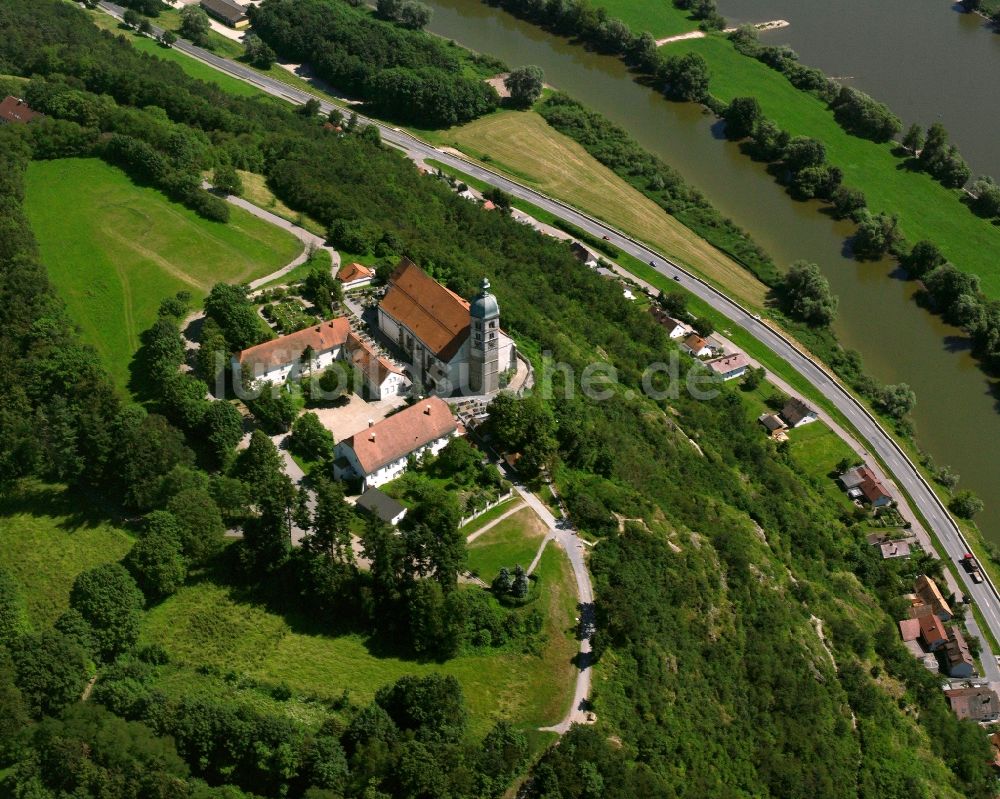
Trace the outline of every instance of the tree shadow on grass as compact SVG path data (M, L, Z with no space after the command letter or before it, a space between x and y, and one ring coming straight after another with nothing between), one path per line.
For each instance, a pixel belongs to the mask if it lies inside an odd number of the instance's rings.
M84 491L59 486L28 482L22 485L18 491L0 499L0 517L22 514L59 520L57 528L71 532L82 528L91 529L107 524L118 525L123 521L119 515L96 498L89 497Z

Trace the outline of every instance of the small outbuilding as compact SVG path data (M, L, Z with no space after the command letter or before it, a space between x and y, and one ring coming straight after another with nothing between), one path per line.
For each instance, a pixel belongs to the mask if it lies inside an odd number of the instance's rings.
M374 277L375 273L368 267L359 263L354 262L342 265L338 271L336 276L337 280L341 283L344 290L349 290L364 287L370 285Z
M696 358L702 358L710 356L713 352L707 340L696 333L691 333L682 341L681 348Z
M385 493L378 488L373 487L366 490L357 500L357 507L369 514L392 526L396 526L406 516L407 508Z

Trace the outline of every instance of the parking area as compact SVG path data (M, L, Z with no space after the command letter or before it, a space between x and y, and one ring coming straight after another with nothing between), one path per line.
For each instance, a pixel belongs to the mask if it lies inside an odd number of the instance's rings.
M368 402L356 394L351 394L348 403L330 407L313 409L325 427L332 432L337 442L367 428L369 421L377 423L392 411L406 404L406 397L394 397L380 401Z

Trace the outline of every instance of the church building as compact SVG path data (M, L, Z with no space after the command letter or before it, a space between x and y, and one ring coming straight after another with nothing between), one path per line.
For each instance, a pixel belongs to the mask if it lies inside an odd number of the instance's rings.
M500 307L487 280L483 279L479 293L470 303L433 279L409 259L404 258L390 277L387 290L378 308L378 321L381 331L404 351L413 367L414 377L422 381L427 388L446 395L458 393L469 395L490 394L499 390L501 374L516 367L516 348L512 339L500 329Z

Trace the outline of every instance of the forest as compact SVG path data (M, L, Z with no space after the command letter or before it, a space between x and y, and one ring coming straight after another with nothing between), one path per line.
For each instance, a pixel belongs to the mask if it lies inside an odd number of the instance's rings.
M19 796L192 797L498 797L525 771L528 796L840 797L989 796L993 789L986 741L976 726L953 717L933 679L900 647L889 614L916 564L883 563L864 540L863 532L751 424L740 389L725 386L711 402L683 396L656 403L638 393L645 369L673 348L662 328L611 284L579 265L565 245L467 202L368 135L340 135L274 101L233 98L91 26L81 11L57 0L11 0L0 8L0 70L75 96L38 125L0 128L0 361L10 386L0 397L0 487L13 496L32 478L66 483L136 520L137 542L123 560L81 573L70 592L70 607L50 629L27 630L15 580L0 573L0 791ZM496 608L462 608L453 585L464 551L454 544L455 509L446 497L427 495L399 537L376 527L363 536L374 567L362 573L345 548L340 489L330 483L313 513L305 513L268 437L260 432L236 455L230 414L205 396L196 376L176 377L178 321L186 310L183 297L167 299L136 363L147 379L142 405L121 398L77 336L47 278L22 211L23 173L29 159L90 154L127 120L129 134L165 159L176 158L178 141L201 146L199 163L262 172L279 199L334 230L355 229L388 256L408 255L456 292L469 297L485 274L495 288L511 336L577 371L598 360L614 365L621 381L610 401L499 398L490 432L501 447L522 449L525 475L545 468L553 474L578 522L598 538L590 562L597 587L595 726L575 729L530 764L525 736L499 718L486 736L469 737L464 699L453 679L406 677L380 688L372 702L317 724L220 699L166 697L155 687L166 653L136 641L137 618L193 571L268 601L404 632L433 658L447 659L468 633L507 621ZM220 348L237 344L240 297L221 288L209 306ZM309 545L291 550L286 531L293 516L309 525ZM243 542L222 546L226 526L240 528ZM98 677L86 702L77 701L90 677ZM822 618L827 638L818 637L811 618ZM94 116L74 116L76 105L96 109ZM629 519L620 534L611 514Z
M292 61L309 63L319 76L338 89L365 100L374 112L395 120L427 127L446 127L468 121L495 109L500 101L495 90L479 79L502 70L502 64L487 58L475 57L426 34L372 16L366 9L339 2L331 3L320 0L267 0L250 12L255 33L280 55Z

